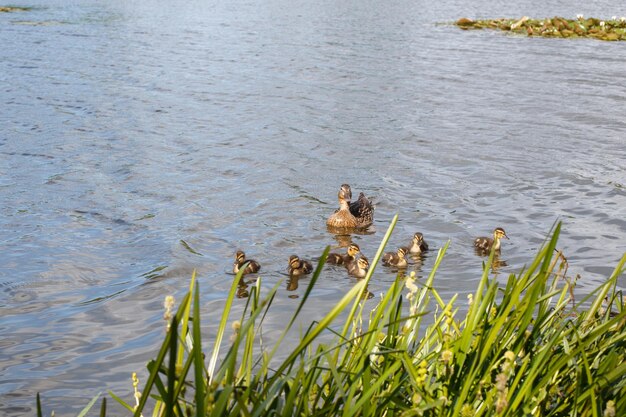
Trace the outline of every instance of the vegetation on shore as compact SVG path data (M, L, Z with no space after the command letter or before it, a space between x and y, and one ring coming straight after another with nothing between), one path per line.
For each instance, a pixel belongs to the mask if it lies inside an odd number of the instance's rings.
M525 16L519 19L501 18L496 19L474 20L463 17L454 23L463 30L474 29L496 29L531 36L536 36L556 38L577 38L582 37L608 41L626 41L626 18L614 16L609 20L603 20L596 18L586 18L579 14L576 19L568 19L561 17L557 17L541 19L532 19Z
M396 223L395 217L372 261L368 275L347 291L344 297L320 321L312 323L282 360L276 354L297 319L322 271L327 247L297 308L273 348L259 346L260 329L279 287L261 293L261 279L252 287L242 315L235 321L230 316L241 274L235 277L210 350L202 339L199 286L193 275L188 293L173 315L171 298L166 301L166 314L173 316L157 357L147 364L149 374L142 391L134 374L135 400L131 405L112 393L109 394L135 416L165 416L410 416L621 416L626 408L626 314L623 295L617 288L617 278L625 271L626 253L607 281L581 300L573 300L573 281L566 276L567 260L556 248L561 225L556 226L551 237L522 271L509 276L505 286L489 275L494 253L488 259L476 291L466 300L443 300L435 288L435 275L449 245L440 249L429 277L420 283L412 276L396 279L372 311L366 312L364 298L370 278ZM99 415L106 416L106 403L103 399ZM96 404L96 396L83 412Z

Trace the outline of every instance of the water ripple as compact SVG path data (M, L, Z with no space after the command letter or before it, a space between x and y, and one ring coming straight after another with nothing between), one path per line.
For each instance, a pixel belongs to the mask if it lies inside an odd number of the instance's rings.
M7 24L0 33L1 122L4 128L0 143L0 187L4 200L0 210L0 311L1 351L0 413L9 417L30 413L37 390L58 414L76 414L93 394L106 389L128 393L130 372L141 371L163 336L163 297L173 293L179 300L195 270L201 287L208 334L214 334L216 319L233 279L231 271L234 251L241 248L263 264L261 275L267 285L282 284L264 328L268 342L283 326L283 316L292 312L308 280L290 281L284 276L289 254L315 260L327 245L337 249L354 240L371 258L394 213L401 216L389 246L405 245L415 231L423 232L433 251L410 262L420 279L431 270L437 248L452 242L436 280L443 297L475 290L483 259L472 252L472 237L489 233L497 226L505 227L510 238L503 248L500 277L519 270L537 249L556 220L564 221L560 247L569 259L571 273L581 275L577 291L586 292L607 277L626 250L625 91L624 54L620 44L591 41L526 38L487 31L464 32L447 23L478 9L493 16L520 16L534 9L539 17L559 14L614 15L614 4L605 0L554 5L527 0L513 4L493 1L472 6L453 0L430 5L412 2L264 2L139 2L81 0L70 5L58 0L48 2L19 17L0 16ZM371 234L330 236L323 221L336 208L338 185L347 182L373 199L377 213ZM341 268L328 267L313 294L306 318L320 317L356 282ZM371 305L396 277L395 271L380 267L371 283Z

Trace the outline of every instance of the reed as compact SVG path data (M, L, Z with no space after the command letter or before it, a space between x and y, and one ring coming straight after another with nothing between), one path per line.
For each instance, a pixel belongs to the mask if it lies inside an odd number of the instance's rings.
M557 225L543 247L523 272L510 275L504 286L489 275L493 254L486 260L482 277L469 302L454 297L444 301L435 288L435 275L449 245L440 248L432 272L422 284L412 276L396 280L371 311L365 311L364 295L370 278L398 218L392 222L371 265L369 275L352 287L322 319L311 324L284 360L275 355L301 311L322 271L328 248L324 252L297 310L272 349L259 349L259 329L273 302L278 286L261 296L261 279L252 287L242 315L236 322L232 339L225 338L240 275L234 279L211 351L204 355L199 308L199 287L193 274L189 291L176 312L156 358L148 363L149 376L134 406L113 394L109 394L135 416L148 415L148 404L154 416L424 416L621 416L626 409L626 315L623 296L616 284L626 261L626 253L609 278L582 300L573 300L572 282L565 276L566 260L555 250L561 226ZM106 415L104 401L101 415Z

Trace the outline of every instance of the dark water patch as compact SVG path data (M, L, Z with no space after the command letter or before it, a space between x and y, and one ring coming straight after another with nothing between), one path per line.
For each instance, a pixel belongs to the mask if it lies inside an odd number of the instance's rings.
M188 243L181 239L180 242L183 247L189 252L195 255L202 256L204 256L203 255L192 248Z
M167 265L163 265L161 266L155 267L155 268L141 275L141 277L146 278L144 279L150 280L163 277L163 275L159 273L169 267Z
M25 152L19 152L21 153L15 152L0 152L0 154L2 154L10 156L16 156L34 157L46 159L54 159L54 156L43 154L36 154Z
M127 290L123 289L116 292L115 292L87 300L78 303L78 306L87 306L92 304L104 302L108 300L118 296L122 294Z
M119 226L134 226L133 223L121 218L114 218L108 215L94 211L75 209L73 212L77 214L76 218L81 219L87 216L104 222Z

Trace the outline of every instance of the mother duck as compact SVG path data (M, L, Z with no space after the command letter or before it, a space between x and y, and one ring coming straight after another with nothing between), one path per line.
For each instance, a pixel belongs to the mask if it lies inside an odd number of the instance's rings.
M369 199L361 192L358 199L351 203L352 194L350 185L346 184L342 184L338 193L339 207L327 220L326 224L331 227L338 228L357 228L361 229L369 227L373 221L373 215L374 209Z

